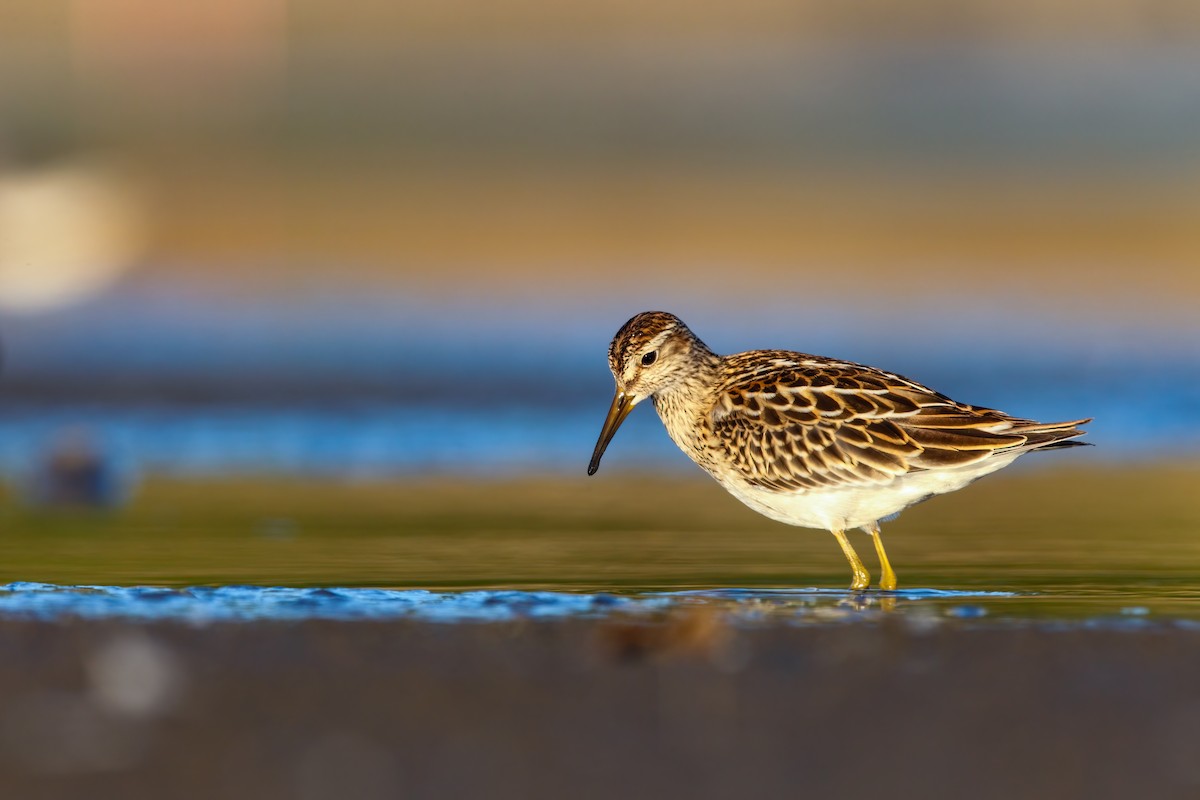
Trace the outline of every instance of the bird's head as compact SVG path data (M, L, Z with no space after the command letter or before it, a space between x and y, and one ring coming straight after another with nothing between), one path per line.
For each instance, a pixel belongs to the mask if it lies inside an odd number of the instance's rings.
M695 372L698 355L710 353L701 341L674 315L664 312L651 311L638 314L625 323L613 338L608 351L609 365L616 382L616 392L588 468L589 476L596 472L605 449L626 416L641 401L677 386Z

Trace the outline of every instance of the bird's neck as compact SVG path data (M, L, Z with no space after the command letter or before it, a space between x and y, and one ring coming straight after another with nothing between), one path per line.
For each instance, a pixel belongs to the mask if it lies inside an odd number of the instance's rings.
M723 360L697 339L689 358L689 368L673 383L653 395L652 400L656 410L673 441L690 455L701 443L695 439L698 431L695 421L698 417L708 413L712 406L712 396Z

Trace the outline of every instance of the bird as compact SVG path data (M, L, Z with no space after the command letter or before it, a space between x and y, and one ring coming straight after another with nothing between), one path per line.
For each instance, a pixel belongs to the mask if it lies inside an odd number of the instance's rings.
M618 428L634 408L649 397L674 444L738 500L771 519L795 526L831 531L851 567L853 592L869 589L870 575L845 533L859 529L871 535L880 565L879 589L894 592L899 584L883 545L879 527L913 504L956 490L1006 466L1025 453L1088 444L1073 440L1087 433L1079 428L1092 419L1044 423L957 401L900 374L848 361L786 350L755 350L722 356L713 352L675 315L657 310L636 314L617 331L608 349L608 361L617 387L586 472L593 476Z

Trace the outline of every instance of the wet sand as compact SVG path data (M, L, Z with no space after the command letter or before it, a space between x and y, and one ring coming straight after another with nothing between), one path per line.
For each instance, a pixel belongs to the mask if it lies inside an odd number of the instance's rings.
M5 797L174 798L633 798L714 797L1179 798L1200 796L1200 681L1200 632L1147 625L1134 629L952 623L926 627L904 620L808 627L732 627L716 615L686 614L651 623L626 620L446 625L419 623L266 623L213 625L0 621L0 782Z

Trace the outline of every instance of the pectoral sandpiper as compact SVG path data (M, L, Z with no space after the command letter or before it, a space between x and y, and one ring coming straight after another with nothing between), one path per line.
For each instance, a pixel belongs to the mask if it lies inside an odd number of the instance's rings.
M879 525L915 503L955 490L1004 467L1026 452L1082 444L1071 440L1085 433L1077 428L1091 419L1046 424L959 402L900 375L854 363L784 350L757 350L726 356L716 355L675 316L662 312L644 312L627 321L610 343L608 358L617 389L587 471L594 475L605 450L622 421L638 403L650 397L672 440L694 461L747 506L771 518L792 525L829 530L835 536L853 570L852 590L867 589L871 577L846 536L847 529L860 528L872 536L881 566L880 589L893 590L898 584L881 542Z

